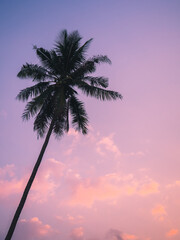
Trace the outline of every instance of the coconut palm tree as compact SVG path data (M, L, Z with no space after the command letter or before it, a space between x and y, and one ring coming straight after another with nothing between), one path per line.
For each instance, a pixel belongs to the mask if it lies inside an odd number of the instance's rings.
M81 46L81 37L77 30L70 33L63 29L58 38L53 49L49 51L43 48L33 47L40 61L40 65L36 64L24 64L17 76L20 78L29 78L33 80L34 86L21 90L17 96L18 100L26 101L29 100L22 115L23 120L28 120L32 117L35 117L34 124L34 129L37 133L38 137L45 137L45 140L36 163L33 169L32 173L26 186L6 237L5 240L10 240L12 236L30 189L39 167L44 153L48 144L51 134L57 136L61 136L69 130L69 115L71 115L72 126L78 131L87 134L88 128L88 117L83 102L78 99L78 89L88 96L94 97L100 100L114 100L123 98L118 92L107 90L108 84L108 79L104 77L94 77L90 75L96 71L96 66L101 63L111 63L108 57L103 55L98 55L88 59L86 57L86 53L92 39L88 40Z

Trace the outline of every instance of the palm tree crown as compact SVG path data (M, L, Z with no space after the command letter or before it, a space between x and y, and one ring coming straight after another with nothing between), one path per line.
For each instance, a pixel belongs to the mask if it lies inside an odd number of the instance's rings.
M40 65L36 64L24 64L17 76L20 78L31 78L35 84L34 86L21 90L17 97L17 99L24 101L31 99L27 104L23 113L22 118L27 121L30 117L35 116L34 126L34 130L37 131L38 136L43 137L48 128L52 123L52 131L57 136L61 136L64 132L69 130L69 115L70 113L73 127L84 134L87 134L88 121L88 117L83 104L78 98L78 89L88 96L94 97L101 100L115 100L123 97L118 92L107 90L108 84L108 79L104 77L94 77L90 74L95 73L97 64L102 63L112 63L107 56L101 55L93 56L92 58L86 59L86 52L92 40L91 38L82 45L80 43L82 39L77 30L69 33L64 29L60 34L53 49L49 51L43 48L33 46L40 61Z

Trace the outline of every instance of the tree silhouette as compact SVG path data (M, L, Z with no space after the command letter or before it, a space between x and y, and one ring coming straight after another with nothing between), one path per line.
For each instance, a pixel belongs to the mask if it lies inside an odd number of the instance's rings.
M96 71L96 66L101 63L112 63L107 56L101 55L93 56L92 58L86 59L86 53L92 39L88 40L81 46L81 37L77 31L74 31L68 34L67 30L63 30L58 37L53 49L49 51L43 48L33 47L40 61L40 65L26 63L21 69L17 76L20 78L29 78L33 80L34 86L21 90L17 97L18 100L25 101L30 100L26 105L22 116L23 120L28 120L32 117L35 117L34 124L34 131L37 131L38 137L45 137L45 140L33 170L26 186L19 204L14 216L5 240L10 240L14 231L18 220L39 167L44 153L48 144L52 132L55 136L61 136L69 130L69 115L71 115L72 126L78 131L87 134L88 126L88 117L83 102L78 99L78 90L81 90L85 95L93 97L103 101L120 99L123 97L118 92L107 90L108 84L108 79L104 77L94 77L90 75Z

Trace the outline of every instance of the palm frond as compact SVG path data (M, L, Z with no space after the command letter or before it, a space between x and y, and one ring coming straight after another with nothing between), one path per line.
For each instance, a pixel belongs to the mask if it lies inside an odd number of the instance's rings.
M34 131L37 131L37 133L39 137L43 137L49 125L49 124L53 117L53 113L52 108L53 110L52 98L51 100L50 98L45 100L40 110L35 119L34 124Z
M70 131L69 130L69 113L70 103L68 98L66 105L66 132Z
M94 86L100 86L104 88L107 88L108 86L108 78L103 77L99 77L85 76L83 80L90 82L91 85Z
M57 54L55 50L51 50L50 55L51 53L51 56L52 62L50 66L52 74L56 75L54 76L57 77L59 76L62 75L63 71L63 65L62 60Z
M36 50L36 53L38 57L40 60L40 61L44 67L48 69L53 72L55 69L54 62L56 62L57 65L57 61L54 61L53 60L52 55L55 59L55 51L51 50L53 51L49 51L41 47L42 48L39 48L35 46L34 45L34 49Z
M53 89L52 87L53 87L52 85L50 89L50 87L38 96L33 98L33 99L26 104L25 109L23 113L22 118L24 120L29 120L31 116L32 117L35 116L37 113L41 108L46 101L51 101L49 100L53 97L52 93Z
M38 64L29 64L27 63L21 67L21 69L17 75L20 78L32 78L34 82L35 81L43 81L48 77L46 69L42 67L37 65Z
M60 115L60 110L57 105L57 101L59 97L59 95L57 99L57 91L54 91L57 89L53 88L56 86L53 86L51 91L45 93L44 100L43 97L44 93L41 94L42 98L43 102L41 106L41 108L35 119L34 124L34 131L37 131L38 136L43 137L49 125L52 120L57 124L57 120Z
M78 95L77 91L76 91L71 87L67 84L65 84L64 89L65 95L65 97L67 100L70 96L74 95Z
M65 29L63 30L62 30L58 36L57 40L55 42L55 46L60 49L60 46L66 45L68 34L66 29Z
M71 72L79 67L81 63L82 64L85 60L86 58L86 54L85 54L87 50L88 49L90 44L93 39L89 39L89 40L84 43L86 44L83 44L80 48L76 49L75 50L73 54L71 59L70 70L69 72Z
M74 61L73 62L73 57L75 54L75 53L79 47L81 38L78 32L76 31L75 31L71 33L69 35L65 29L64 31L62 31L59 37L56 42L55 46L55 50L57 54L61 60L64 76L68 74L72 68Z
M70 105L70 109L72 117L72 124L75 128L78 131L82 131L83 134L87 134L88 128L87 129L88 123L88 117L84 107L84 104L80 101L74 96L73 95L70 99L69 103Z
M88 96L94 97L100 100L111 100L122 99L122 95L115 91L107 90L103 89L98 87L92 86L82 81L79 81L79 84L77 84L77 87L83 91L83 93L84 93Z
M99 64L100 63L106 63L111 64L111 60L105 55L99 55L92 57L90 60L94 62Z
M63 136L64 132L64 127L65 129L64 125L64 121L63 123L62 119L56 119L54 123L54 125L53 132L58 139L59 137Z
M39 82L39 83L31 87L29 87L20 91L16 98L16 99L24 101L28 100L29 97L35 97L37 96L46 90L50 84L49 82Z
M57 111L55 112L54 117L54 125L53 132L55 133L56 137L60 137L64 134L65 130L66 132L70 129L68 129L69 124L68 122L69 120L67 119L68 109L67 102L62 105L59 104L59 108L55 110Z
M72 48L77 49L78 49L80 45L80 40L83 38L79 35L78 31L73 31L72 33L68 34L67 30L63 30L59 35L56 41L55 45L55 49L59 56L68 56L72 49Z
M66 130L67 125L66 124L66 111L62 112L61 111L61 115L56 117L54 122L54 126L53 131L55 133L56 137L61 137L64 133Z
M95 57L89 59L79 66L76 70L72 72L70 76L74 79L75 79L79 78L77 79L83 78L89 74L90 74L96 71L96 65L102 63L109 63L109 64L111 63L110 59L106 56L100 55L97 56L93 56Z
M39 109L41 108L42 104L43 103L41 103L36 99L38 98L34 98L34 99L26 104L24 111L22 115L22 119L25 120L29 120L31 116L32 117L35 116Z

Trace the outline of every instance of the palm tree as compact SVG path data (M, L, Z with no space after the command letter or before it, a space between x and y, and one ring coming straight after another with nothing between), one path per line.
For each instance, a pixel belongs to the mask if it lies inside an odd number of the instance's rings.
M16 211L5 240L10 240L12 236L30 189L35 177L52 133L56 136L61 136L69 130L69 115L71 115L72 126L78 131L87 134L88 126L88 117L83 104L78 98L78 89L88 96L94 97L100 100L114 100L123 98L118 92L107 90L108 84L108 79L104 77L94 77L90 75L96 71L96 66L100 63L111 63L107 56L99 55L86 59L86 52L92 40L92 38L81 45L81 37L77 30L69 33L64 29L60 34L53 49L49 51L35 46L33 46L40 61L40 65L26 63L21 69L17 76L20 78L31 78L34 83L34 86L21 90L17 97L18 100L26 101L30 99L26 106L22 116L23 120L28 120L32 117L35 117L34 126L34 131L37 131L38 137L44 137L46 133L45 140L34 168L24 191L18 207Z

